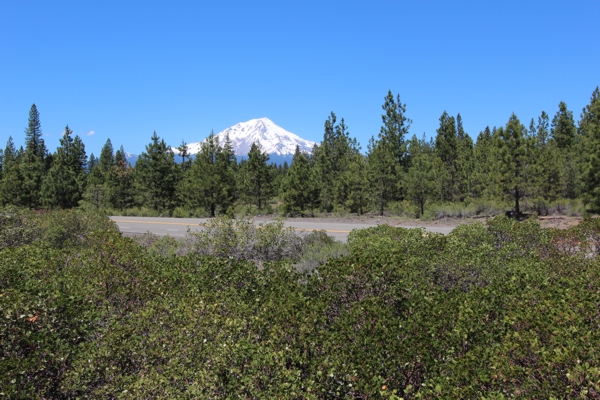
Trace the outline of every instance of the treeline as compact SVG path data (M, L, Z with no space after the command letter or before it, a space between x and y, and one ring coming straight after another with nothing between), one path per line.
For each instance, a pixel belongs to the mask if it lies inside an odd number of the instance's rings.
M123 146L115 152L109 139L103 147L99 158L86 155L84 144L67 126L56 153L49 153L43 141L39 114L34 104L30 111L25 147L17 150L10 137L4 151L0 151L0 203L32 208L69 208L81 205L104 209L121 210L144 207L169 216L234 214L236 205L253 205L259 210L272 212L271 202L277 199L281 211L290 215L302 215L323 212L377 213L382 215L398 202L410 202L421 216L430 204L449 203L465 204L473 201L510 202L516 214L521 214L524 205L541 213L547 212L547 205L560 200L580 200L589 211L600 210L600 92L597 86L576 124L572 111L561 101L553 118L544 111L526 127L513 112L505 126L484 128L474 141L464 130L461 116L441 115L435 138L428 140L410 134L411 121L406 114L406 105L389 91L383 105L382 125L378 136L370 139L365 156L356 139L351 137L344 119L338 120L333 111L325 122L323 139L308 155L297 150L291 164L273 165L257 143L253 145L246 159L238 163L228 138L222 147L213 133L202 145L200 152L193 159L184 141L176 150L183 162L177 163L171 147L155 133L134 166L128 164Z

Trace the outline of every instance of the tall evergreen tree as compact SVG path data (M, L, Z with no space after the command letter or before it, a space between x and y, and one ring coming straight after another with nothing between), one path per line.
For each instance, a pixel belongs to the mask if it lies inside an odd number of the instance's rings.
M86 181L86 189L83 196L87 203L97 209L102 208L106 206L105 202L106 198L105 194L104 179L99 163L99 159L95 157L92 152L87 163L86 174L87 172Z
M107 205L112 208L122 210L131 207L134 202L134 177L133 170L127 161L125 152L122 145L115 155L115 164L107 175L107 179L104 185Z
M20 166L20 155L15 148L12 137L9 137L3 155L3 179L0 183L0 204L6 204L19 205L23 204L22 195L23 195L23 191L22 187L23 183Z
M570 110L567 109L567 105L562 100L559 104L559 110L554 117L552 121L552 127L551 132L558 148L562 150L571 148L575 141L576 129L573 114Z
M179 178L179 169L174 160L174 155L170 147L154 132L151 138L151 142L147 145L145 150L139 157L134 168L138 199L139 204L161 212L168 211L172 211L176 205L176 188Z
M99 161L95 156L93 153L91 153L86 164L86 173L89 174L93 171L92 170L99 165Z
M407 173L404 178L407 192L407 197L417 205L421 216L423 215L426 202L434 197L436 189L436 172L434 162L436 156L433 150L424 139L419 140L414 135L409 145L409 149L411 156L410 160L411 164Z
M387 204L396 197L398 184L396 170L397 166L393 154L383 142L376 141L372 136L368 144L367 161L367 175L374 204L380 216L383 216Z
M34 155L41 159L43 159L46 155L47 150L45 146L44 140L42 138L42 133L40 120L39 113L35 104L33 104L30 109L28 123L28 125L25 131L26 141L26 152L29 152Z
M114 160L115 164L119 164L119 163L123 164L124 162L125 166L127 164L126 153L122 145L121 145L119 149L115 153Z
M472 181L473 193L474 197L489 200L495 197L498 193L495 184L497 180L495 174L496 159L495 155L494 136L490 128L486 127L478 136L474 148L474 168Z
M316 172L319 176L321 182L320 189L320 202L324 210L329 211L333 210L333 204L334 192L333 183L337 177L337 170L335 164L337 160L333 160L336 137L335 136L335 126L337 118L335 114L331 112L324 125L324 133L323 140L314 153Z
M537 146L542 149L546 146L550 138L549 122L549 118L548 114L544 111L542 111L540 117L538 117L538 122L536 128L532 131L532 135L534 132L537 139Z
M439 119L440 123L437 133L435 144L435 149L437 156L441 159L450 178L443 186L441 194L443 201L453 201L456 196L456 189L457 175L456 164L458 156L458 148L456 126L456 120L445 111Z
M579 129L585 145L584 146L585 152L583 160L582 188L583 192L583 200L586 205L594 211L600 211L600 91L597 86L593 93L589 104L583 109L579 123Z
M20 163L21 175L23 181L22 188L21 205L31 208L38 208L41 204L40 193L42 184L47 168L46 162L47 150L42 135L39 113L35 104L32 104L29 114L28 126L25 131L26 141L25 151L22 159Z
M233 169L231 165L233 155L228 153L224 154L223 148L219 144L217 137L212 133L202 142L200 151L197 155L191 167L185 174L185 178L180 187L181 196L187 207L194 210L201 207L208 211L210 216L215 217L218 211L224 214L233 203L235 191Z
M189 152L189 149L186 142L182 140L182 142L179 147L177 147L178 154L182 159L182 161L180 165L183 172L187 171L190 168L191 164L191 160Z
M382 116L383 126L380 128L379 139L393 156L399 171L405 171L408 166L407 161L407 145L405 136L408 135L410 126L412 121L405 116L406 110L406 104L402 104L398 93L395 101L391 91L389 90L382 107L385 112Z
M474 144L471 138L464 130L461 116L459 113L456 118L457 130L457 151L455 165L456 178L455 187L455 200L463 201L468 197L472 195L472 186L471 188L472 174L474 169L473 148Z
M395 101L391 91L389 91L382 107L385 112L382 116L382 126L376 142L372 137L368 146L368 171L367 175L373 194L373 199L380 215L382 215L389 201L402 198L401 193L402 174L406 172L408 164L407 149L405 137L408 133L412 121L405 116L406 110L406 104L401 103L399 93Z
M359 147L356 139L351 138L343 117L340 123L336 123L337 119L336 114L332 112L324 124L324 135L321 143L313 154L315 158L316 173L319 175L320 185L320 203L323 210L330 211L337 207L344 207L348 196L348 187L344 185L341 176L347 169L351 161L355 154L359 153Z
M102 147L99 159L91 156L88 163L87 174L86 191L84 197L87 203L96 208L100 208L111 207L110 200L110 196L108 192L110 184L108 182L112 177L114 167L116 163L114 149L110 137Z
M43 205L47 207L69 208L76 207L83 194L85 181L85 168L86 156L83 144L78 136L72 137L73 132L67 125L64 132L63 136L60 140L60 144L53 158L52 166L43 180L41 195Z
M347 211L362 215L369 201L366 158L360 152L349 156L345 168L340 177L337 195L337 202L343 205Z
M256 205L260 211L274 194L273 180L275 178L267 164L269 157L266 152L262 152L259 144L253 143L248 154L248 160L244 165L241 172L244 178L243 187L244 198L251 203Z
M536 126L534 119L531 120L529 132L530 142L530 160L529 164L531 176L529 180L531 184L531 193L537 200L542 199L548 201L554 201L560 194L560 177L561 173L560 168L560 152L557 148L555 142L550 135L549 128L549 118L546 112L542 111Z
M217 166L221 173L221 185L223 189L223 193L220 200L221 206L226 212L229 207L233 207L234 203L240 196L239 189L237 186L236 175L239 175L239 169L233 146L228 133L226 133L224 141L217 160Z
M525 182L524 171L527 161L527 129L520 122L514 112L509 119L505 128L499 132L499 142L501 157L501 181L507 194L514 199L515 205L515 212L517 216L521 214L520 203L525 191Z
M115 163L115 156L113 146L111 141L109 137L105 143L101 150L99 161L99 171L103 176L109 174L112 169Z
M298 146L296 147L291 166L282 181L280 193L284 204L284 211L288 214L303 214L308 211L311 211L317 206L319 194L318 187L317 176L311 168L308 158L300 150Z

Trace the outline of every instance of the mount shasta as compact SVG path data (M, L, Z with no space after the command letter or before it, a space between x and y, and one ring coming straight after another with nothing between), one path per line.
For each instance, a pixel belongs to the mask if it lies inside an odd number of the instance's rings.
M261 147L263 152L269 153L269 163L281 164L285 161L291 162L296 146L299 146L301 152L311 153L315 142L301 138L297 135L286 130L277 125L267 118L263 117L236 124L222 131L215 135L218 140L220 146L224 145L228 133L236 156L239 160L246 157L253 143L258 142ZM203 140L187 144L188 152L194 156L200 151ZM138 155L126 153L127 159L133 166L137 160ZM177 162L181 162L181 158L176 147L172 147Z
M252 144L258 142L261 146L263 151L272 156L292 157L298 145L301 151L310 153L315 143L311 141L303 139L296 135L280 127L267 118L260 118L239 123L220 132L216 136L221 146L225 143L227 133L233 146L234 151L237 156L247 156ZM188 144L188 149L191 154L197 154L200 150L203 141Z

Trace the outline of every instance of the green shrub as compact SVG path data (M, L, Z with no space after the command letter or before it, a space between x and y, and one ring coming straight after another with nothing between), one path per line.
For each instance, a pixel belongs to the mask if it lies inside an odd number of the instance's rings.
M169 236L158 236L148 231L144 235L133 238L133 240L141 246L146 248L149 254L153 256L170 257L178 255L186 255L186 249L183 240L174 238Z
M189 251L204 255L213 255L240 260L252 260L260 262L269 261L295 260L301 252L302 241L292 228L283 228L283 222L261 224L255 226L253 220L245 218L233 219L225 216L212 219L203 225L204 229L193 233L189 233L187 243Z
M95 231L105 231L118 232L118 228L104 214L91 211L65 210L60 210L49 212L38 212L17 209L13 207L8 207L0 211L0 249L7 247L14 247L32 243L38 240L44 240L54 247L61 248L70 245L84 244Z
M337 246L323 231L300 235L275 224L257 229L247 220L215 219L198 241L208 245L214 255L204 255L199 251L173 257L174 238L144 237L150 251L142 251L133 239L123 238L106 219L73 214L74 222L60 213L36 214L14 212L10 223L3 224L0 233L35 226L35 235L6 235L27 240L0 249L0 394L7 398L504 398L595 398L600 391L600 336L598 306L600 302L600 219L589 219L567 230L545 230L532 220L520 222L505 217L457 228L449 235L429 234L423 230L380 226L350 233L346 255L331 258L310 275L296 270L289 261L252 262L231 255L251 250L249 260L269 248L277 258L285 258L292 232L303 240L295 262L301 262L302 251ZM57 224L67 231L79 231L66 239L44 227ZM43 235L59 238L60 247Z
M148 217L157 217L162 216L160 211L152 209L145 207L135 207L133 208L125 209L121 211L121 212L117 214L112 214L115 215L129 216Z
M40 221L35 214L29 211L16 208L16 207L9 206L0 210L0 250L7 247L15 247L31 243L40 237L41 233Z
M172 217L177 218L188 218L193 216L193 213L188 210L187 210L182 207L177 207L173 210Z

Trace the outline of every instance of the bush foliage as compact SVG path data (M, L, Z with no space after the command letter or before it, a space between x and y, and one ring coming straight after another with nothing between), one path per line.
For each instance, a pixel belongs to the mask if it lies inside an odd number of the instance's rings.
M348 255L330 259L311 275L298 270L284 254L261 260L260 266L231 252L233 242L212 243L214 251L208 255L196 250L177 258L167 251L145 252L134 240L122 237L107 219L73 212L38 214L4 209L0 231L0 394L7 398L476 398L594 398L600 396L600 262L600 219L591 219L565 231L541 229L534 221L516 222L501 216L485 224L461 226L447 236L386 226L351 232ZM253 232L275 249L269 228ZM310 240L319 243L327 239L314 236Z

